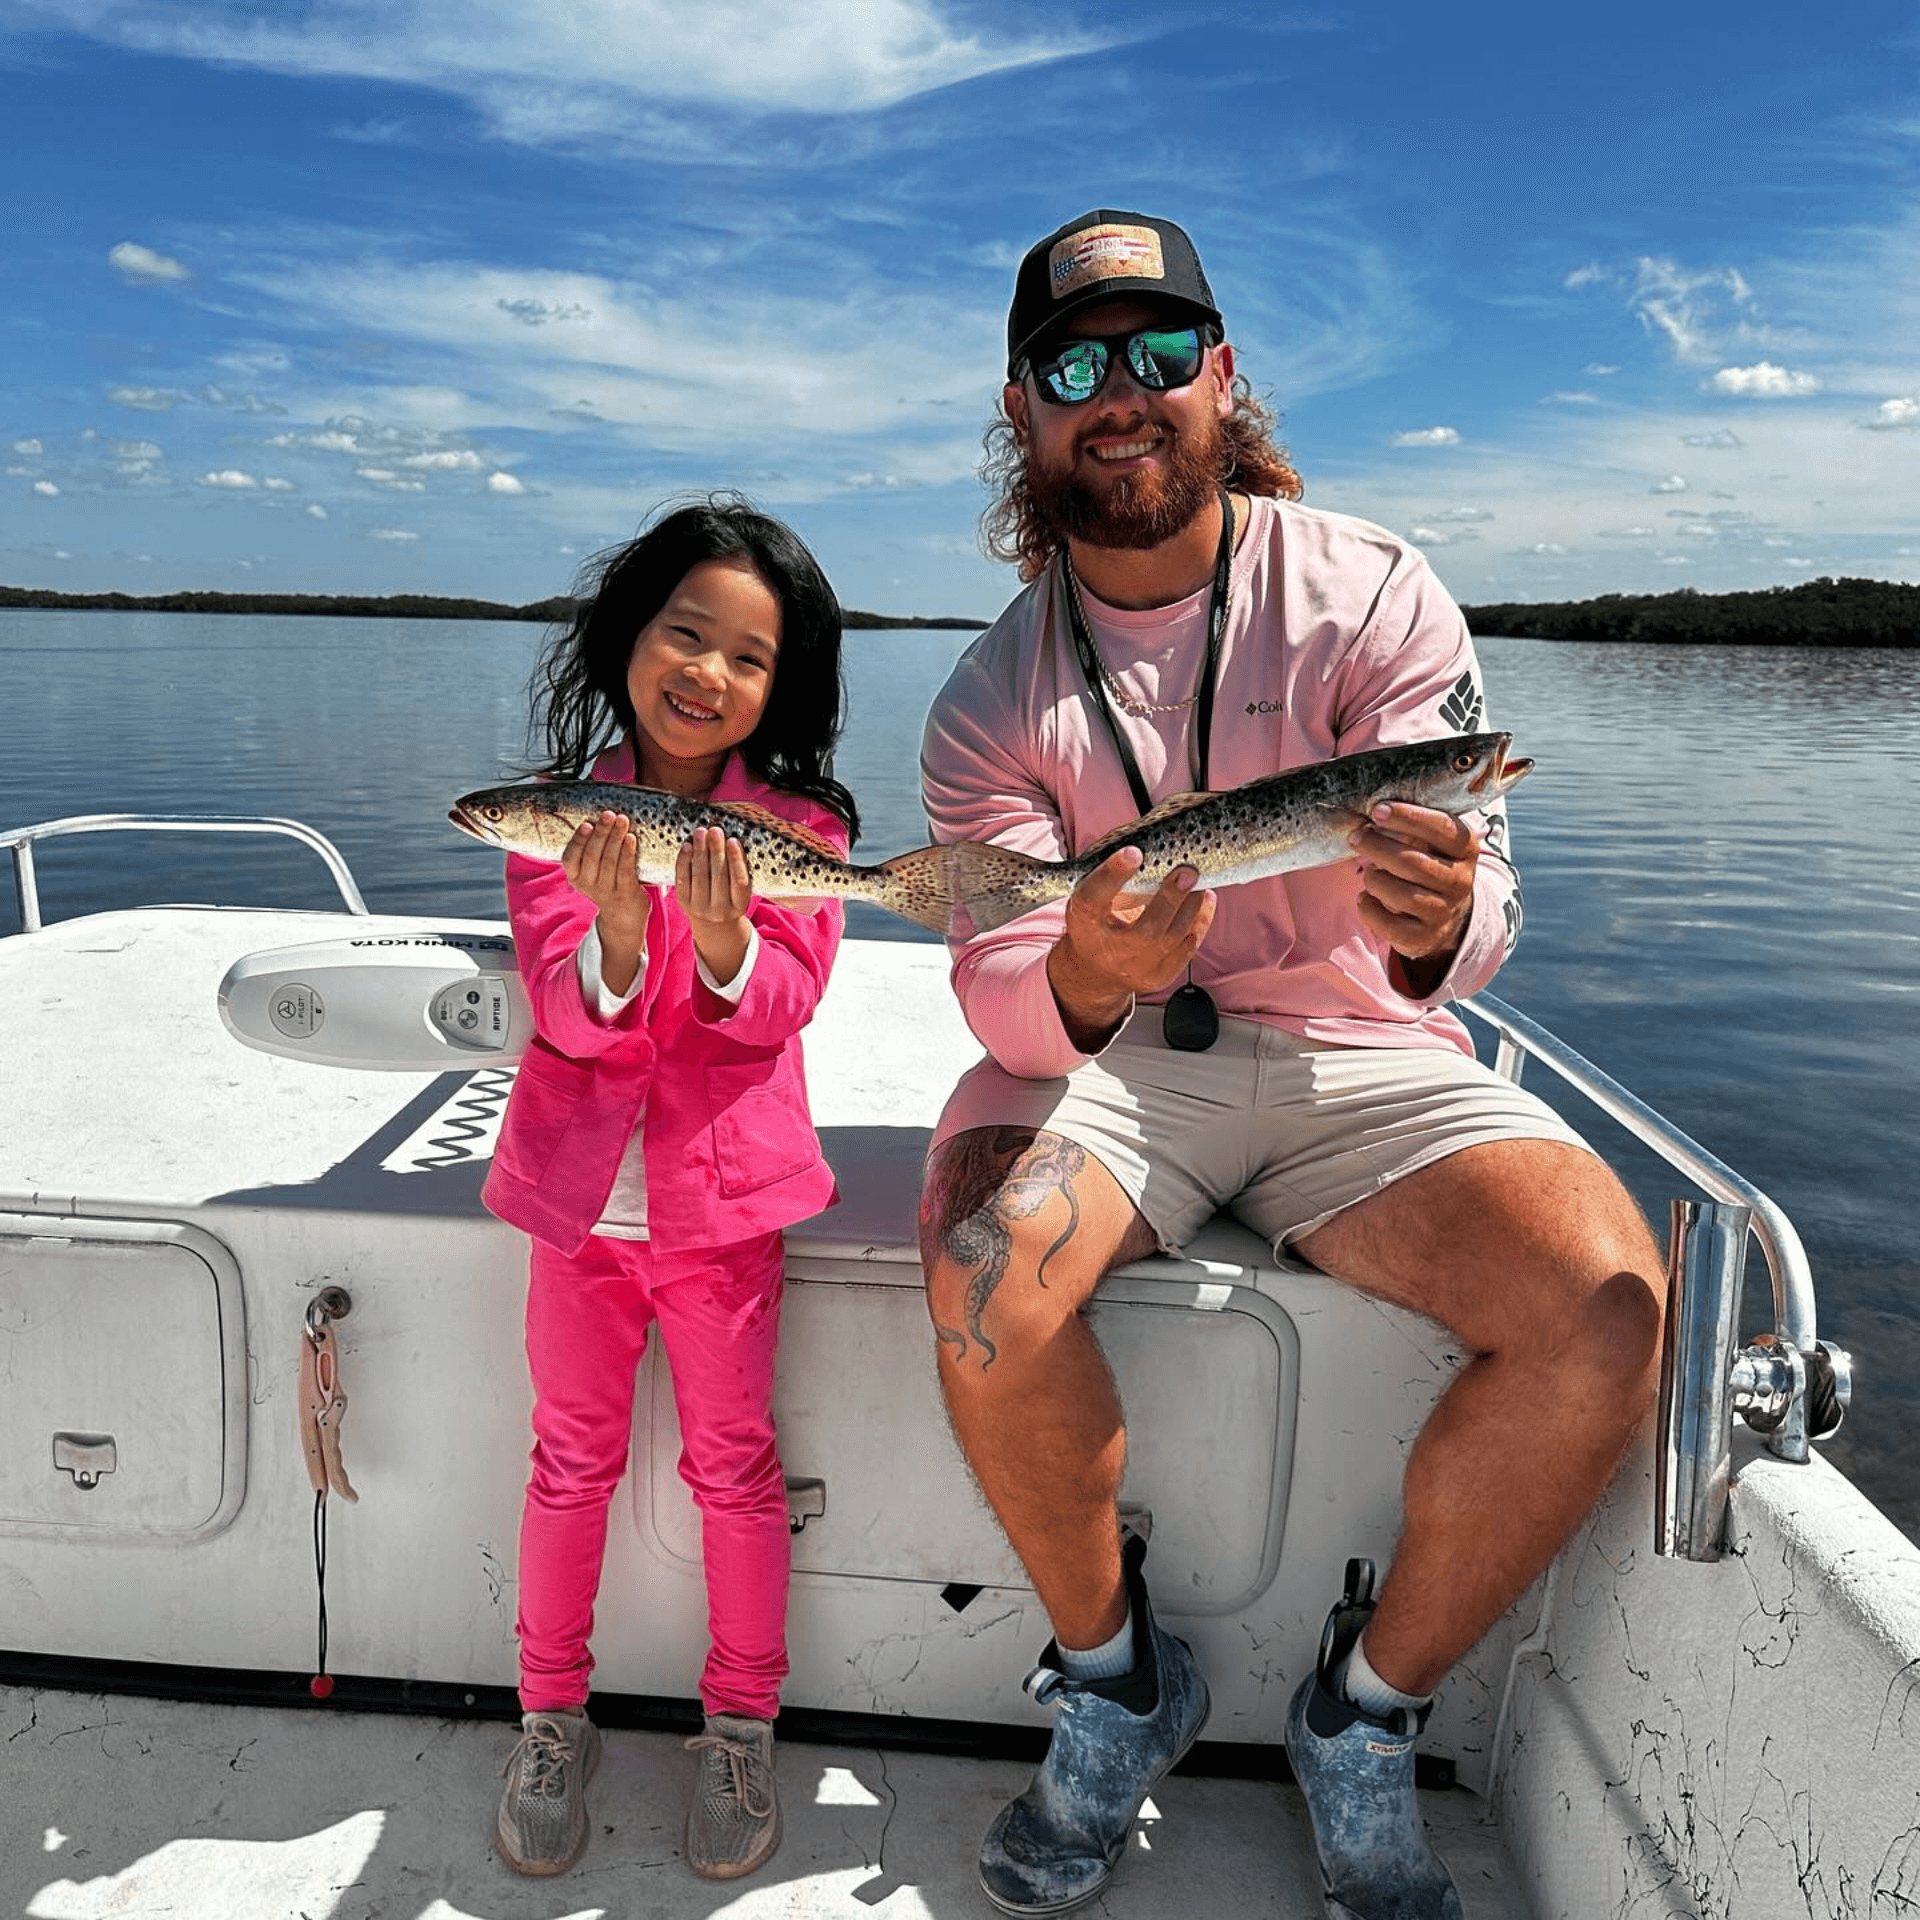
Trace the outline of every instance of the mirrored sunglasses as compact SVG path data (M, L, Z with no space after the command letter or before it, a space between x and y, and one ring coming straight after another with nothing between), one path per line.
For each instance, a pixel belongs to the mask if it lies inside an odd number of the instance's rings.
M1122 335L1068 338L1041 349L1028 362L1041 397L1053 405L1072 406L1091 401L1101 391L1116 359L1123 358L1132 378L1141 388L1159 393L1188 385L1199 376L1210 341L1210 329L1192 326L1181 328L1149 328Z

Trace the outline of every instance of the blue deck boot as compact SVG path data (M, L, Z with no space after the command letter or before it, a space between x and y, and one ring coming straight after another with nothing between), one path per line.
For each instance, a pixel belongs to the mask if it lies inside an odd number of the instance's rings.
M1340 1696L1336 1677L1371 1615L1374 1568L1370 1559L1348 1561L1345 1593L1327 1619L1316 1669L1293 1694L1286 1725L1286 1745L1293 1772L1307 1802L1329 1920L1461 1920L1462 1909L1452 1880L1428 1843L1414 1793L1414 1741L1427 1714L1399 1708L1384 1720L1366 1714Z
M1019 1916L1060 1915L1098 1893L1110 1879L1147 1793L1185 1754L1206 1723L1210 1694L1186 1643L1160 1630L1153 1621L1141 1568L1146 1542L1130 1535L1123 1551L1123 1570L1133 1618L1134 1671L1119 1679L1076 1681L1057 1671L1058 1644L1050 1642L1024 1686L1042 1704L1058 1703L1048 1755L1026 1791L1000 1811L981 1845L979 1877L988 1900L1003 1913Z

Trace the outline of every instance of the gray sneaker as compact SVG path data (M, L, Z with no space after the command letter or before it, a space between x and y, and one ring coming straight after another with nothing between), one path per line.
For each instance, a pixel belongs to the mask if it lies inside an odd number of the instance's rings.
M774 1730L770 1721L745 1715L715 1714L706 1717L704 1733L684 1743L702 1756L686 1833L686 1856L692 1871L706 1879L730 1879L749 1874L773 1855L782 1834L774 1767Z
M584 1850L589 1831L584 1787L599 1762L600 1735L583 1710L579 1713L525 1713L522 1735L502 1771L507 1780L497 1815L496 1840L500 1854L514 1870L527 1875L554 1875L572 1868Z
M1069 1679L1049 1664L1059 1656L1051 1643L1024 1685L1040 1704L1059 1703L1047 1757L1028 1788L997 1815L981 1845L978 1877L987 1899L1003 1913L1019 1916L1056 1916L1094 1896L1105 1886L1125 1849L1136 1815L1152 1786L1183 1757L1206 1723L1210 1694L1187 1645L1154 1624L1140 1567L1145 1542L1130 1537L1122 1560L1133 1617L1136 1657L1134 1672L1120 1679L1085 1682Z
M1333 1678L1372 1613L1373 1563L1349 1560L1345 1594L1328 1617L1316 1670L1301 1684L1291 1700L1286 1726L1287 1757L1307 1803L1329 1920L1461 1920L1460 1898L1448 1873L1429 1845L1414 1794L1414 1740L1426 1716L1401 1708L1384 1720L1368 1715L1340 1696Z

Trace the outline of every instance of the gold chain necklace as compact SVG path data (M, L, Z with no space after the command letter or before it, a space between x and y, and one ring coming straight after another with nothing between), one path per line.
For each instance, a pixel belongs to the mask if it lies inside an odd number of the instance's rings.
M1193 705L1199 696L1199 684L1185 699L1170 703L1151 703L1140 700L1126 691L1113 675L1096 645L1092 648L1095 666L1112 699L1122 710L1135 717L1180 712ZM1062 558L1066 581L1082 626L1091 642L1092 632L1070 557L1063 548Z

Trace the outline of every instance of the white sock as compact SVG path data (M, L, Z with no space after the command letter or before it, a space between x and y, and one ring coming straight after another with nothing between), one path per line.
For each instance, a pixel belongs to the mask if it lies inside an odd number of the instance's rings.
M1057 1642L1061 1670L1068 1678L1082 1681L1121 1678L1130 1673L1134 1667L1132 1614L1130 1608L1121 1628L1113 1637L1095 1648L1084 1650L1071 1649Z
M1416 1696L1402 1692L1383 1680L1372 1667L1365 1654L1364 1631L1337 1675L1339 1692L1346 1701L1374 1718L1386 1720L1394 1710L1403 1708L1418 1713L1430 1703L1432 1696Z

